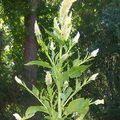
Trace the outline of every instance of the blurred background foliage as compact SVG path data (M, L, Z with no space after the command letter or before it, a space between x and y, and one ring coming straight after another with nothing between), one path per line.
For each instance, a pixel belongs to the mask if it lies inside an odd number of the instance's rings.
M89 120L120 120L120 0L78 0L73 6L73 35L78 29L81 33L81 37L78 46L77 46L80 51L81 57L84 56L87 51L91 51L97 48L101 49L100 50L98 56L93 62L93 64L89 71L90 73L99 72L100 74L97 80L93 83L84 88L81 94L85 97L89 97L93 99L100 99L104 98L106 104L97 106L90 106L90 112L86 119ZM24 18L26 14L28 14L30 7L29 0L16 0L18 1L10 0L0 0L0 120L14 120L12 114L15 112L24 113L24 105L26 104L25 99L27 99L27 93L20 87L15 83L14 76L17 75L22 78L24 75L24 43L25 31ZM36 13L38 22L44 41L47 42L48 35L45 32L44 28L49 29L47 30L52 30L53 22L53 18L58 15L57 11L59 10L60 0L38 0L38 5ZM37 78L37 86L41 89L44 85L44 73L43 68L39 68ZM44 55L40 47L38 45L38 58L45 59Z

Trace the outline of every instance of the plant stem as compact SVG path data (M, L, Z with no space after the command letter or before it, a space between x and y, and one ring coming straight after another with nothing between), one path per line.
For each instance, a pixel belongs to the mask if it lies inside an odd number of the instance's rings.
M54 65L54 64L48 53L45 52L45 53L49 60L52 65Z
M75 91L66 101L63 106L64 107L69 101L78 91Z
M61 101L61 90L58 90L58 118L61 118L62 114Z
M60 59L62 55L62 46L60 46Z

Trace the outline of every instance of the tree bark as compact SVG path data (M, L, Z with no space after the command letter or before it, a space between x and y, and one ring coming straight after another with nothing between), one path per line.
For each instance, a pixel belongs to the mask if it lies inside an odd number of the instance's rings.
M37 19L36 11L38 2L38 0L30 0L30 10L29 10L27 15L25 15L25 35L24 50L24 63L28 63L29 62L37 59L37 42L34 32L34 26L35 22ZM36 83L37 73L37 66L25 66L25 79L28 86L31 87L31 85Z

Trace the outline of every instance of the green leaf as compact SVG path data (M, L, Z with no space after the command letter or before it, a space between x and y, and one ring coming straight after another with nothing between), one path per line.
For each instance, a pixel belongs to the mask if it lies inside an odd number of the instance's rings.
M44 67L51 68L50 64L47 62L42 61L40 60L41 61L38 60L29 62L28 63L24 65L36 65Z
M73 62L73 66L79 66L81 62L81 60L79 60L79 58L75 59Z
M43 96L42 96L42 98L41 98L44 105L46 106L49 113L51 112L51 107L50 106L49 99L47 97Z
M39 91L33 84L32 90L33 94L38 97L39 97Z
M89 68L90 65L81 65L79 66L73 66L69 71L69 76L72 78L78 77L84 72L85 72L86 69Z
M36 112L40 111L41 112L47 113L48 115L48 111L42 106L32 106L28 107L28 108L25 113L25 119L28 119L34 116Z
M64 71L61 75L61 80L60 78L61 84L62 85L64 81L68 81L69 79L69 74L67 70L65 73Z
M88 112L89 108L90 100L88 99L80 98L75 100L74 100L69 103L68 107L66 107L65 111L65 115L67 115L67 116L75 112L78 112L80 114L86 114Z
M62 103L63 101L63 105L64 103L71 94L73 91L71 87L68 87L65 92L64 94L63 92Z

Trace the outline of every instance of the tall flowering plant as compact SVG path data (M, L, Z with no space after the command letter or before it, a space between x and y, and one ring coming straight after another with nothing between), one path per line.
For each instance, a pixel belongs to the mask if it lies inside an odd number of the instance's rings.
M89 61L93 59L97 56L99 49L94 50L93 52L89 53L81 60L79 55L78 53L78 57L71 62L70 60L72 57L74 53L73 48L75 47L78 42L80 37L80 33L78 31L76 34L73 38L71 37L72 23L72 13L70 9L72 5L76 0L63 0L60 7L59 16L54 18L54 23L53 32L48 31L46 30L51 39L50 38L49 42L47 46L42 39L40 30L39 29L37 22L35 22L35 32L38 43L42 46L42 50L45 54L47 59L46 61L39 60L35 61L31 61L25 65L36 65L41 66L48 69L46 72L45 80L46 88L40 92L34 85L32 89L32 90L28 88L26 84L20 80L17 76L15 78L16 82L23 86L26 90L30 93L38 100L40 104L37 106L30 106L26 111L24 116L22 117L17 113L13 114L17 120L26 120L34 116L36 112L40 111L44 113L45 117L43 118L46 120L62 120L74 118L77 120L83 120L83 119L87 113L91 104L97 104L95 105L105 102L102 100L92 101L91 99L87 99L80 97L81 98L76 97L76 94L86 85L95 80L98 74L98 73L93 74L92 76L88 77L83 80L80 79L84 72L88 69L90 65L86 64ZM69 84L74 82L74 85Z

